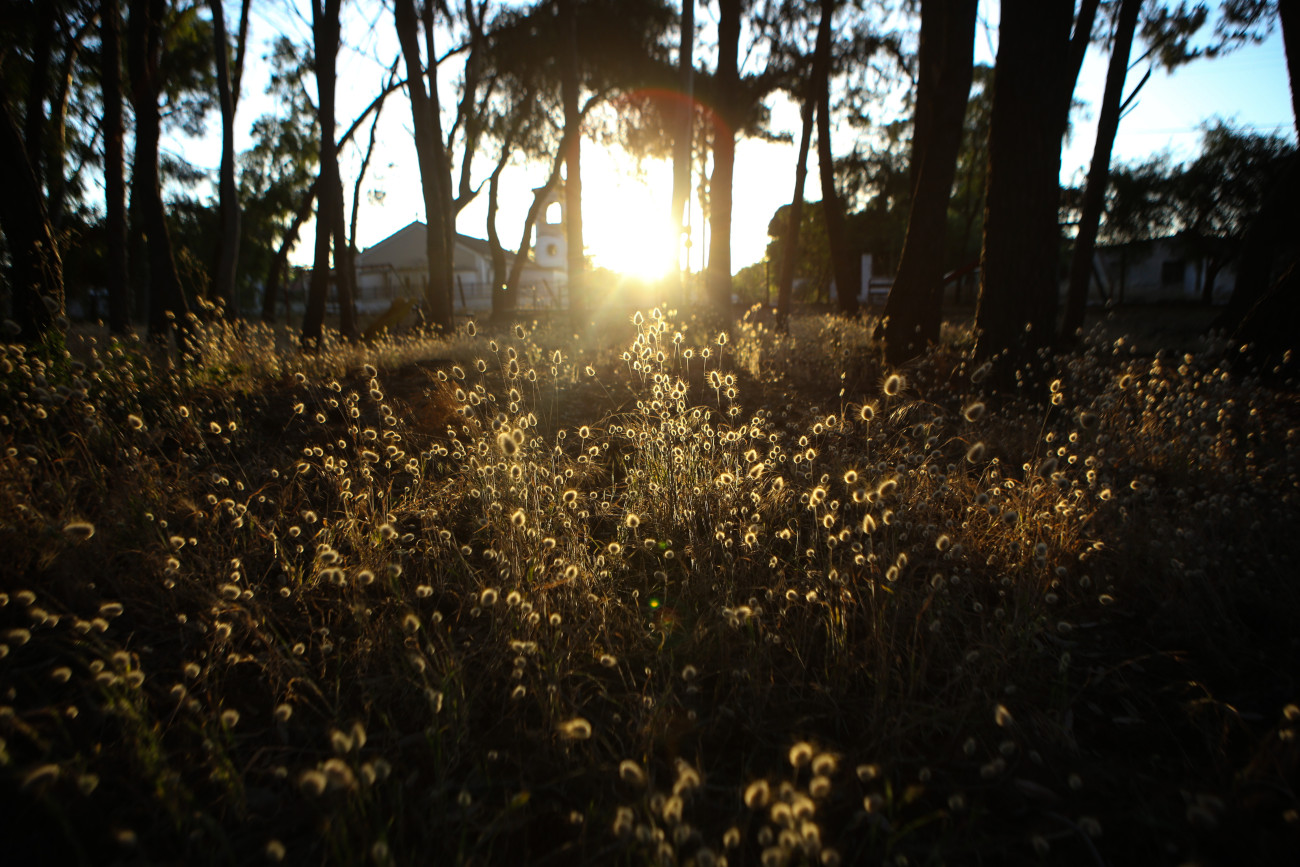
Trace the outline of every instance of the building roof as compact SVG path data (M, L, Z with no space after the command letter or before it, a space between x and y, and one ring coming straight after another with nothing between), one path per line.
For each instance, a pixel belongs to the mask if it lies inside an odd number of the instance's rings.
M398 268L427 268L426 242L427 226L421 221L416 220L361 252L358 257L358 266L363 268L389 265ZM457 247L488 260L491 255L490 241L457 233L456 238ZM516 254L512 251L504 250L508 263L512 263ZM529 256L527 264L536 265Z

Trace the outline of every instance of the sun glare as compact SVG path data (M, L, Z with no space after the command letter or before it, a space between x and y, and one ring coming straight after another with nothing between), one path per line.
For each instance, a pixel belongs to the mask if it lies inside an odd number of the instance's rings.
M596 264L625 276L651 281L662 278L668 273L672 263L669 242L671 235L666 219L657 215L632 213L615 217L616 224L610 238L591 246Z
M669 221L671 178L666 166L647 165L641 175L598 164L589 175L584 166L584 240L596 266L607 268L622 275L647 280L656 280L665 276L675 264Z

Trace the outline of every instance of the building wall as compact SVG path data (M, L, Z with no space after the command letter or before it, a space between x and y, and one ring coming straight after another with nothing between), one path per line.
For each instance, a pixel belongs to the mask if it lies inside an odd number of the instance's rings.
M1174 239L1167 238L1115 247L1099 248L1097 254L1110 288L1113 300L1127 303L1200 302L1204 273L1203 263ZM1215 279L1214 298L1215 303L1225 303L1235 282L1235 268L1229 265L1220 271ZM1100 297L1094 287L1089 296L1090 304L1098 301Z
M427 279L426 237L424 224L413 223L363 252L357 258L357 306L361 312L379 312L387 309L393 299L400 297L421 298ZM489 312L492 306L493 274L490 255L485 251L486 241L459 239L455 250L453 306L458 314ZM521 309L548 309L565 304L564 293L555 269L540 266L530 261L522 271L519 302Z

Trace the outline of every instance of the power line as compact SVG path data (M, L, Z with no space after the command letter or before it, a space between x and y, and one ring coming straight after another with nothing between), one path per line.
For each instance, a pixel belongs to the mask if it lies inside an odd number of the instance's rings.
M1194 127L1158 128L1135 129L1122 128L1122 134L1129 135L1147 135L1200 134L1204 132L1203 126ZM1229 124L1232 130L1265 131L1279 133L1293 125L1290 121L1286 121L1273 124L1263 123L1237 123Z

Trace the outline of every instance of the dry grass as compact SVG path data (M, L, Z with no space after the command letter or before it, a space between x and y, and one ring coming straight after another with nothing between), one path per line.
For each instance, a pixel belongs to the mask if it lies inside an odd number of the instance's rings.
M1117 341L1045 361L1042 392L988 397L961 328L946 335L945 348L905 371L881 371L871 323L810 316L783 336L746 324L725 337L653 310L625 324L622 345L577 340L547 328L345 347L310 357L278 349L270 331L206 331L202 365L169 371L138 344L80 345L75 352L5 349L0 375L0 795L10 851L47 861L706 864L1276 861L1297 850L1296 559L1298 429L1294 395L1227 374L1222 354L1139 356Z

